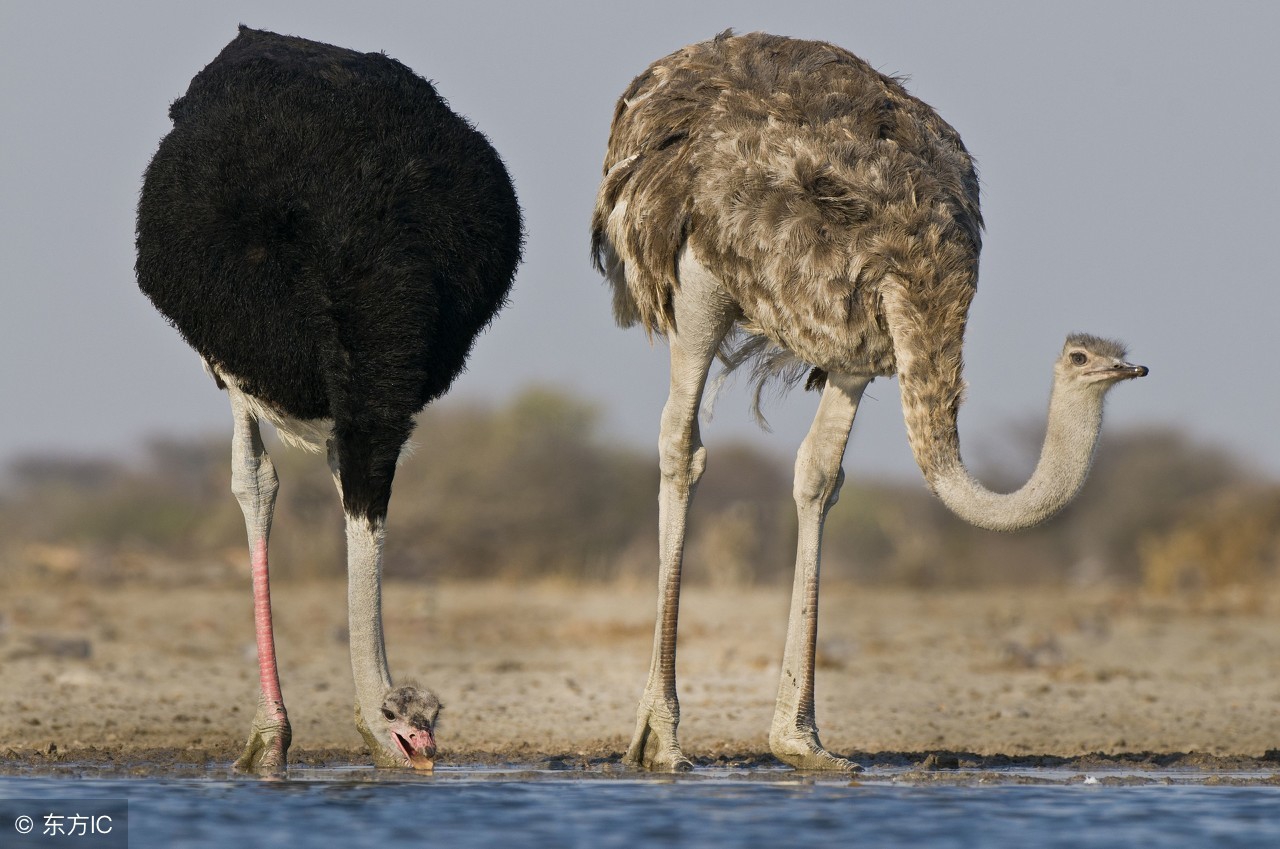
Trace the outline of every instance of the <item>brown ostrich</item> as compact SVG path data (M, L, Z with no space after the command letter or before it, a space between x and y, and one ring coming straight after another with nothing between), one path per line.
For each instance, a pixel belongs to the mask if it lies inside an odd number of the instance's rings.
M794 491L800 524L795 579L770 747L780 760L802 769L855 769L855 764L822 748L814 715L814 669L822 527L843 483L842 458L861 395L873 378L899 375L909 442L929 487L960 518L1000 531L1032 526L1052 516L1075 496L1087 476L1101 425L1104 396L1119 381L1147 374L1147 368L1127 363L1122 345L1087 335L1070 335L1056 364L1043 451L1029 482L1012 494L991 493L966 470L960 456L956 417L964 389L961 354L967 314L976 287L982 223L975 166L956 132L927 105L850 53L833 45L757 33L739 36L726 32L660 59L633 81L616 105L592 226L593 258L613 287L615 319L668 338L671 363L670 390L660 425L659 598L653 658L627 759L653 769L688 769L692 765L679 746L675 659L679 592L687 511L706 461L697 418L710 364L718 354L730 369L750 364L759 384L771 377L800 380L822 392L815 420L796 457Z

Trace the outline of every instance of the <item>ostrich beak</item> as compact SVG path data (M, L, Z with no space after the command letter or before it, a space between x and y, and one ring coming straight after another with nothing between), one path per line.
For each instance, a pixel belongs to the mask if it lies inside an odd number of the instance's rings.
M1116 381L1124 380L1147 376L1149 372L1148 367L1124 362L1117 362L1103 368L1096 369L1092 373L1100 377Z
M405 765L421 771L433 771L437 751L436 742L431 727L417 727L403 721L391 723L389 729L392 741L405 761Z

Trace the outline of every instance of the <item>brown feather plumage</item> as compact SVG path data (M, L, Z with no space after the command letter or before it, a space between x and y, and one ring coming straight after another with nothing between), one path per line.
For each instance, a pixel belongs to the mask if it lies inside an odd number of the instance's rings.
M722 352L729 367L763 356L798 379L811 368L850 374L901 375L913 441L952 415L962 393L961 352L966 316L976 283L982 224L976 168L955 130L899 83L838 46L756 33L738 36L729 31L658 60L632 82L617 104L592 226L593 256L614 286L615 318L624 326L639 323L651 334L671 330L677 256L688 245L742 309L735 349Z

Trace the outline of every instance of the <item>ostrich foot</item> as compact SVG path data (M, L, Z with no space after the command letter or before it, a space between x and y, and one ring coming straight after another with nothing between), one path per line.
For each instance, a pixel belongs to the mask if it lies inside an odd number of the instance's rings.
M849 772L862 772L862 767L848 759L832 754L822 746L815 731L804 731L794 730L789 733L785 732L775 732L770 735L770 750L776 758L798 770Z
M251 731L243 753L233 767L238 772L269 776L284 775L287 767L287 751L291 741L291 728L282 702L267 702L264 698L260 698Z
M624 757L624 763L655 772L686 772L693 770L693 764L683 753L677 740L678 711L674 712L664 704L646 701L642 702L637 717L637 727L628 751Z

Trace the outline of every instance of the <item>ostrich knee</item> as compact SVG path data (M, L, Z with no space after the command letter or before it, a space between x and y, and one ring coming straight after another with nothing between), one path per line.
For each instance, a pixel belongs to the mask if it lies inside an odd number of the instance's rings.
M230 391L234 423L232 446L232 471L231 490L242 510L250 549L254 552L260 546L264 547L270 533L275 501L279 486L277 473L262 440L259 423L247 398L238 391Z
M269 534L271 516L279 486L278 477L270 457L262 447L260 441L255 439L256 444L252 450L238 451L234 455L231 489L244 514L251 545Z
M837 501L846 475L837 458L834 464L829 461L823 464L821 455L806 450L803 446L797 457L793 488L793 497L800 514L815 512L824 516Z
M665 415L659 441L659 467L663 482L683 490L694 490L705 470L707 452L701 441L695 426L691 429L686 422L669 423Z
M694 489L705 471L707 453L704 446L699 445L695 448L686 444L672 447L664 446L660 453L659 466L663 481L689 491Z

